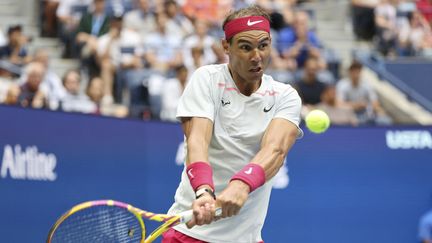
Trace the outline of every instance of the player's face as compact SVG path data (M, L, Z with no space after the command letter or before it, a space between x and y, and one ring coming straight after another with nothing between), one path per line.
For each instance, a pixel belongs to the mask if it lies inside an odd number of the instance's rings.
M233 37L232 43L230 44L226 41L223 42L224 48L229 57L229 64L233 77L236 82L251 83L259 83L265 70L269 64L271 48L271 37L267 32L259 30L252 30L239 33Z

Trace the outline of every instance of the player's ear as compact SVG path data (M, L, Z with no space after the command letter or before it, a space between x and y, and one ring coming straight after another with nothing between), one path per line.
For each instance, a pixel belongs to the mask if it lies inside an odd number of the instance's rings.
M224 52L224 53L228 55L229 53L229 45L230 45L228 41L226 39L222 39L221 42Z

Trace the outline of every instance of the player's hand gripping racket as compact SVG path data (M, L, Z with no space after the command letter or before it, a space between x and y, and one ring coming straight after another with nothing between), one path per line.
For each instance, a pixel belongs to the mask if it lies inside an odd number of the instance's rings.
M105 243L112 242L118 243L129 242L133 242L148 243L152 242L159 236L170 228L178 224L187 222L192 219L192 210L186 211L180 214L176 215L156 214L139 209L125 203L111 200L101 200L97 201L91 201L82 203L75 206L61 216L51 228L47 239L47 243L70 243L101 242ZM144 223L143 218L160 222L164 222L146 238L146 229ZM216 211L216 215L220 215L221 211L220 209Z

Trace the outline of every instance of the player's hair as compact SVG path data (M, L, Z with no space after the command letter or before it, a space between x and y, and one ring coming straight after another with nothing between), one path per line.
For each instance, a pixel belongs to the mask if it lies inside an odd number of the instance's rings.
M255 5L251 5L251 6L245 8L237 9L239 10L229 12L225 19L224 19L222 27L225 29L225 25L230 21L234 19L243 17L252 16L261 16L265 18L270 22L271 22L270 16L266 10L259 6ZM231 37L229 41L231 44Z

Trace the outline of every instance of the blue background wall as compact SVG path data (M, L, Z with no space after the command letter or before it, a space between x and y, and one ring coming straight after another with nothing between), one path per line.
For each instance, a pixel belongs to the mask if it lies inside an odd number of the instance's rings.
M283 242L306 243L331 242L372 243L377 242L405 243L416 242L418 218L432 206L432 145L428 146L432 131L432 127L351 128L332 127L326 134L316 135L306 132L305 137L297 142L288 157L290 184L287 189L274 189L263 235L266 242L273 243ZM179 124L133 121L81 115L32 110L0 106L0 159L4 158L5 146L21 145L22 150L36 145L39 153L54 154L57 160L55 171L57 178L53 181L14 179L8 173L0 178L0 242L43 242L49 229L58 216L72 206L82 201L107 198L123 201L153 212L165 212L171 205L182 167L175 164L177 148L183 137ZM424 136L416 140L414 133L406 133L403 140L412 139L423 144L423 148L399 149L389 149L386 138L394 131L420 131Z

